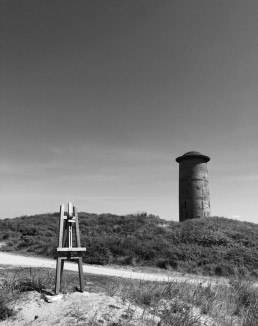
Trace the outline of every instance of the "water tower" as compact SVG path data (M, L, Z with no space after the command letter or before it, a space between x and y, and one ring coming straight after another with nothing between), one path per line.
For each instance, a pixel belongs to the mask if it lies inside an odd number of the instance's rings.
M181 156L176 158L176 160L179 164L179 221L182 222L188 219L198 218L203 217L210 217L210 203L209 188L208 175L207 162L211 160L208 156L204 155L199 152L194 151L190 151Z

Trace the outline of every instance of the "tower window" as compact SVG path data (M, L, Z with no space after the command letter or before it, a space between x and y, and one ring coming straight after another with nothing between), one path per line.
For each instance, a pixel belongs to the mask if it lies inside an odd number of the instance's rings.
M201 208L203 209L204 208L203 201L201 203Z
M184 208L188 207L187 206L187 204L185 200L184 202Z

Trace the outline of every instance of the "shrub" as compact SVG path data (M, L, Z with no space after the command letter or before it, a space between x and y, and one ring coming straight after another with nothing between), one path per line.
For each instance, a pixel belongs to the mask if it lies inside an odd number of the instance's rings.
M136 262L135 257L131 256L126 256L122 257L118 257L115 262L120 265L130 265L135 266L136 264Z
M14 315L14 310L8 307L8 306L5 299L2 297L0 297L0 321L2 321Z
M173 269L177 269L178 267L178 262L175 260L173 259L169 261L169 266L173 268Z
M163 269L168 269L169 267L169 263L167 259L166 259L161 258L156 261L156 266Z
M100 240L96 238L94 239L88 240L86 244L87 250L87 254L83 257L83 261L87 263L92 264L104 265L109 263L112 258L110 254L109 250L104 243Z
M4 233L2 237L3 240L9 239L10 235L8 232L6 233Z
M224 262L221 263L214 268L214 271L215 275L220 276L227 276L234 275L234 269L232 265L228 263Z

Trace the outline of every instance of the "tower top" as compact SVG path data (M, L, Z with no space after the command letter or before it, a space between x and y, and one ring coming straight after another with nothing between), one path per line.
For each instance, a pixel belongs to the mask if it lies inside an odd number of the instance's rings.
M190 151L188 152L183 155L176 158L176 162L180 163L185 160L193 158L200 158L206 162L206 164L209 160L210 162L210 157L207 156L200 153L201 152L194 151Z

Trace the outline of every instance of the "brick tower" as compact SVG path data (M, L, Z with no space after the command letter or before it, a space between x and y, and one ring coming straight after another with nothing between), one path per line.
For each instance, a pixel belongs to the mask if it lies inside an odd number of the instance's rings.
M176 158L176 160L179 164L179 221L182 222L188 219L198 218L203 217L210 217L210 202L209 189L208 174L207 163L211 159L207 156L195 151L190 151L181 156Z

